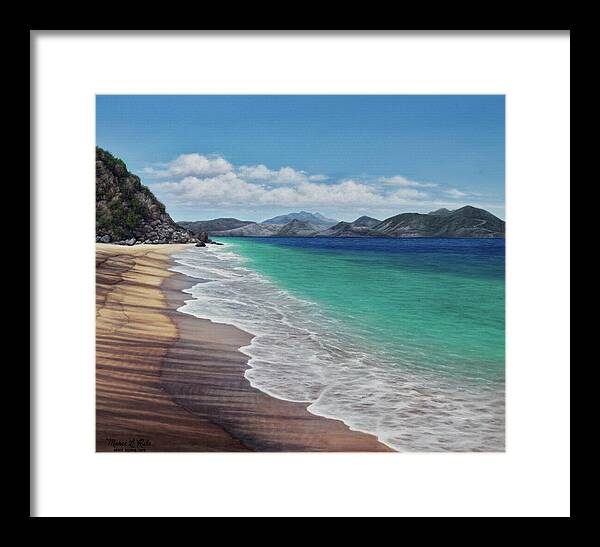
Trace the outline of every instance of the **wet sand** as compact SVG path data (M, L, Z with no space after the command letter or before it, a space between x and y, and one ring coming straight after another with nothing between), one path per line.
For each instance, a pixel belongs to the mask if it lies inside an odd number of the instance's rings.
M313 415L301 404L278 400L254 389L244 377L248 358L238 350L251 342L251 335L234 327L196 318L176 311L190 295L180 292L198 281L168 270L172 253L188 246L182 245L142 245L130 247L96 244L97 306L96 450L199 451L391 451L373 436L352 431L342 422Z

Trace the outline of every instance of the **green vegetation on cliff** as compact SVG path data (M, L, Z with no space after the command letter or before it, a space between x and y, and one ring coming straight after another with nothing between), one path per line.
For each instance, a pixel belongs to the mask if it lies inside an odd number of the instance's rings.
M148 188L142 184L139 177L129 172L124 161L96 146L96 240L104 242L153 243L185 242L193 240L193 236L186 230L176 225L166 211L164 204L160 202Z

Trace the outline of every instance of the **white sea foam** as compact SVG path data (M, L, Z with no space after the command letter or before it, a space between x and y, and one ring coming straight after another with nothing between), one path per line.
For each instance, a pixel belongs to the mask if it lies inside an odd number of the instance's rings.
M318 305L295 297L260 274L244 265L244 260L226 245L187 250L173 256L177 263L173 270L202 280L191 288L184 291L192 296L178 311L217 322L231 324L254 335L251 344L240 349L250 357L246 377L252 386L276 398L305 403L309 411L317 415L341 420L352 429L374 434L385 444L402 451L504 451L504 389L500 384L480 383L412 367L398 358L377 350L343 324L325 315Z

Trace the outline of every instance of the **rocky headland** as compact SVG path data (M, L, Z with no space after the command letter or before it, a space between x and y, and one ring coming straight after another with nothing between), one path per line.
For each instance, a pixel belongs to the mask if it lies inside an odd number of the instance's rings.
M113 243L123 245L185 243L208 242L208 236L203 237L195 234L175 223L166 211L165 207L154 195L151 190L142 184L139 177L129 172L124 162L103 149L96 147L96 243Z

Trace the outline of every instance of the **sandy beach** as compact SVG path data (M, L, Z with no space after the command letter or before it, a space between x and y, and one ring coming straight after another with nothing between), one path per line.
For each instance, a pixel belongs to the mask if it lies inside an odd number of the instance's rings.
M197 281L170 270L172 254L187 245L139 245L130 247L106 244L96 244L96 450L100 452L119 450L174 451L392 451L373 436L353 431L341 422L316 416L308 412L304 405L275 399L251 387L244 375L248 357L238 350L250 342L252 336L234 327L196 318L176 311L189 296L181 291Z

